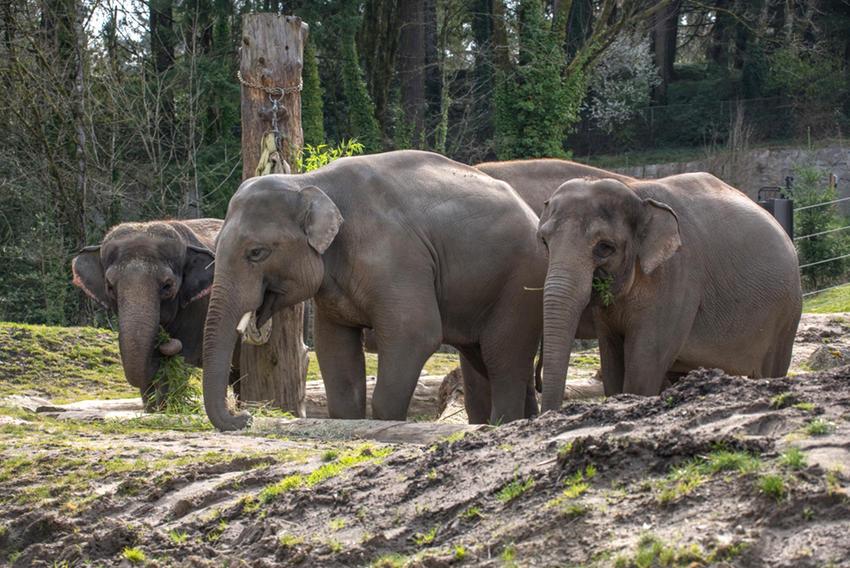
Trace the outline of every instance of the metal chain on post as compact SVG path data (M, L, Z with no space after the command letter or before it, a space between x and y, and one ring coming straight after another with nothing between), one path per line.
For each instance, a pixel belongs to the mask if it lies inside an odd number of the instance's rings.
M279 116L281 109L281 101L285 95L300 92L303 87L303 81L299 81L298 85L290 87L267 87L258 83L253 83L244 79L239 69L236 76L243 86L264 91L268 96L271 106L269 110L271 117L271 129L261 139L260 157L254 174L260 176L273 173L278 174L289 174L291 169L288 163L282 156L282 146L283 138L279 124ZM251 312L244 315L237 328L242 337L242 342L254 345L262 345L268 342L271 333L272 319L269 319L259 330L256 324L256 312Z
M262 139L261 143L260 158L254 174L258 176L274 173L289 174L291 169L287 161L283 158L282 145L283 138L279 125L279 116L281 109L281 101L285 95L300 92L303 88L303 79L295 86L284 87L268 86L246 80L241 74L241 70L237 70L237 78L243 86L263 91L267 94L271 105L269 112L271 116L271 129Z

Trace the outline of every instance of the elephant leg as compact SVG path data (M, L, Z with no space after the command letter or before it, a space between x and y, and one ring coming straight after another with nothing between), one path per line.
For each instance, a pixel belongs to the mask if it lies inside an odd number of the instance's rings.
M374 323L378 349L378 376L372 399L372 417L381 420L406 420L409 405L425 362L436 351L442 340L442 324L436 300L431 289L429 302L427 293L417 294L414 302L408 297L401 301L390 302L383 313L393 315L377 319ZM398 309L404 310L404 319L398 318Z
M625 365L624 356L624 343L622 338L607 332L599 335L599 344L602 380L604 388L605 396L612 396L623 392L624 384Z
M476 347L462 350L460 357L460 362L464 383L464 402L469 424L486 424L491 414L491 393L489 380L481 356L480 347Z
M536 390L534 378L532 376L532 380L528 384L526 388L524 418L530 418L539 414L539 408L537 398L537 390Z
M536 395L532 403L528 398L529 389L533 390L534 378L534 357L537 346L538 335L507 330L503 333L486 333L481 337L482 352L490 381L492 408L489 422L496 424L523 418L528 414L537 414L537 406Z
M674 318L669 314L660 314L648 314L634 325L627 333L624 342L624 354L625 370L623 386L623 392L645 396L656 396L663 390L667 374L674 364L681 349L687 340L693 317L684 317ZM658 322L667 322L666 326Z
M314 326L316 353L326 391L329 418L364 419L366 416L366 393L365 360L361 342L361 329L343 326L329 321L317 313Z

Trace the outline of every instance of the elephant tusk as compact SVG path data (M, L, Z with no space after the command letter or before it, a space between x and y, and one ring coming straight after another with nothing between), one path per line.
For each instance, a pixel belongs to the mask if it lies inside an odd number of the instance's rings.
M545 289L542 287L528 287L524 286L523 289L526 291L542 291Z
M237 331L241 334L243 343L254 345L262 345L268 342L271 332L272 321L270 318L262 328L258 329L256 323L256 316L255 312L246 312L242 317L237 327Z
M253 312L246 312L242 317L239 322L237 326L237 331L241 334L239 335L244 335L248 327L250 321L253 316Z

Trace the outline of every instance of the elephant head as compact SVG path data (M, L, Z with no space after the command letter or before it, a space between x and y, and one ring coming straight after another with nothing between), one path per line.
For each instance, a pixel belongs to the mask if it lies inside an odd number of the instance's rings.
M562 184L546 203L540 218L538 236L548 250L549 264L544 290L544 334L543 387L542 406L544 411L561 408L572 345L582 313L589 304L594 310L607 309L629 293L637 279L650 277L656 269L673 256L681 245L677 215L670 206L649 198L644 199L622 182L611 179L575 179Z
M232 199L216 244L216 267L204 335L203 387L206 412L211 422L220 430L244 429L250 418L246 413L232 415L225 402L231 352L237 337L237 325L243 314L256 311L258 327L262 326L277 310L297 304L315 295L322 284L324 273L323 255L336 237L343 220L335 204L322 190L316 187L297 189L287 185L279 175L247 180Z
M119 344L124 372L129 383L138 388L147 407L150 403L152 380L158 367L160 354L155 347L160 326L166 326L173 320L180 309L207 296L211 288L213 271L209 265L214 261L213 253L204 247L192 245L172 226L166 223L125 223L113 228L105 237L101 244L84 248L72 261L73 283L103 307L118 314L119 326ZM173 340L160 348L162 354L174 354L180 350L179 340Z

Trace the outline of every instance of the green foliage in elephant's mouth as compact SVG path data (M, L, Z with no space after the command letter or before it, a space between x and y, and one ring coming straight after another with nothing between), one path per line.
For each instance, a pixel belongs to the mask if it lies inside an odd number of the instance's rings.
M607 307L614 303L614 294L611 288L613 284L613 277L609 275L603 276L594 276L592 283L592 289L599 299L603 306Z
M162 356L160 366L152 380L150 406L168 414L196 414L201 412L201 385L195 369L186 363L181 354L172 356ZM157 340L156 348L170 340L168 333L161 327Z

